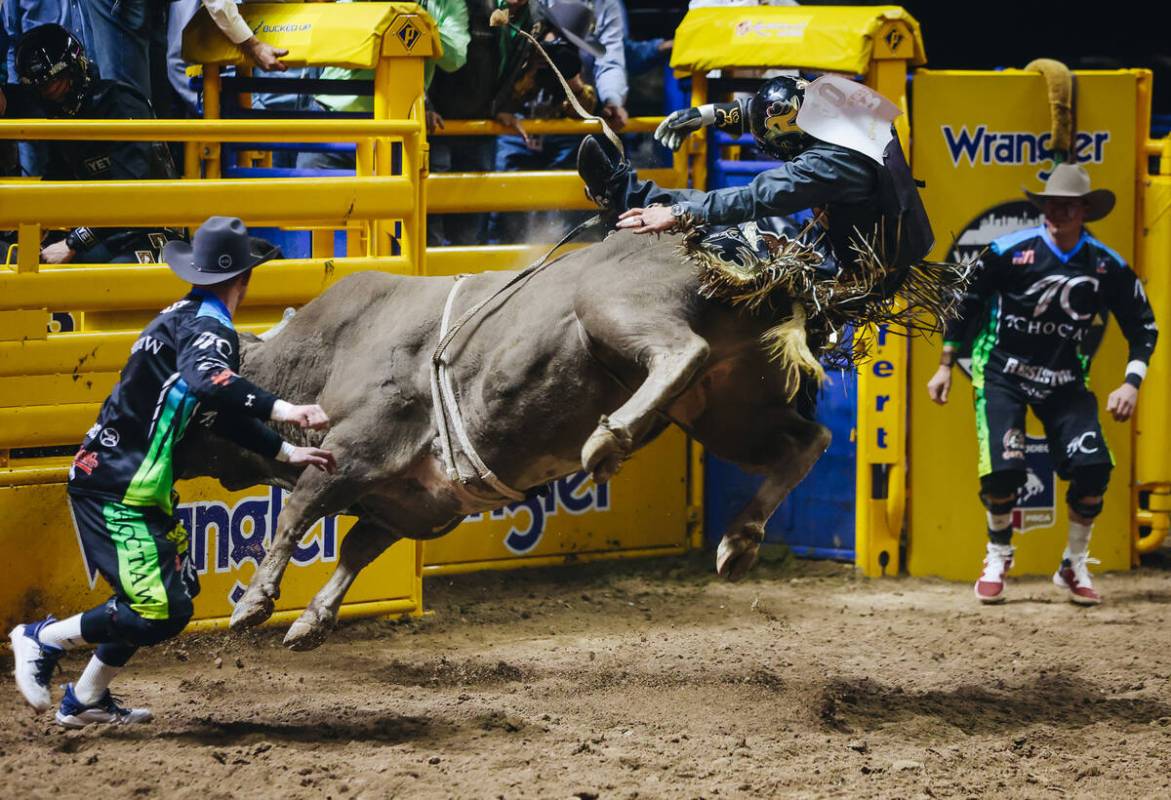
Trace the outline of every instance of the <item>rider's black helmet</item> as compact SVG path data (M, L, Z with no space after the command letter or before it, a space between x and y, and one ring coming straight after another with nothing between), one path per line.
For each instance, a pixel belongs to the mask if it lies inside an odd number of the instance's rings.
M810 146L814 140L797 126L796 119L799 108L804 99L804 90L807 82L799 78L782 76L766 81L750 100L748 106L749 127L759 147L770 155L781 160L791 159Z
M82 43L65 28L57 24L50 23L39 26L23 34L15 52L15 69L20 83L39 89L59 78L67 78L71 84L63 97L57 101L42 100L63 113L71 116L77 113L93 79L93 74Z

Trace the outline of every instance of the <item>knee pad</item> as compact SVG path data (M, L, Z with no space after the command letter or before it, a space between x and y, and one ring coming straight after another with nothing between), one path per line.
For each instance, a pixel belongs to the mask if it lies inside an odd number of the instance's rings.
M1017 494L1026 481L1026 473L1022 470L1001 470L981 477L981 486L980 499L987 510L993 514L1000 515L1010 513L1016 504ZM991 498L1006 498L1010 498L1006 500L995 500Z
M173 610L167 619L148 619L143 617L122 600L113 600L107 605L112 632L124 643L140 647L154 645L173 637L183 630L192 616L193 610L189 602Z
M1074 472L1066 496L1067 505L1080 516L1092 519L1101 513L1104 503L1101 497L1105 492L1109 482L1109 478L1112 466L1104 464L1077 468ZM1098 500L1091 502L1084 498L1098 497Z

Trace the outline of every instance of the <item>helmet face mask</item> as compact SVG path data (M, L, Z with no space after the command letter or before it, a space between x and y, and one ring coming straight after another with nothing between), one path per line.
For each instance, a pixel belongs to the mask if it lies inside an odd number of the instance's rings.
M15 53L15 68L21 84L34 88L51 111L72 116L78 112L93 79L90 64L80 41L61 25L47 24L36 27L22 36Z
M749 102L749 127L759 147L770 155L781 160L790 160L809 147L814 140L797 126L796 117L804 98L804 90L807 82L798 78L783 76L766 81Z

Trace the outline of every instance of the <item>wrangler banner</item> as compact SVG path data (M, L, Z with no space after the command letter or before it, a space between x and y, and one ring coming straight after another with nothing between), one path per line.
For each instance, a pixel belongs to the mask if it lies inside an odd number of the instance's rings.
M38 618L49 612L61 617L96 606L111 596L110 586L86 563L72 519L64 483L0 487L0 516L8 522L0 528L0 543L15 568L0 588L0 604L6 625ZM267 550L286 494L279 489L263 486L232 493L225 492L215 480L203 479L176 484L182 500L174 512L189 534L189 555L202 589L196 600L193 627L224 625ZM421 612L415 542L398 542L362 571L349 591L341 615ZM282 584L274 621L289 622L307 605L335 568L341 542L354 519L332 516L316 523L299 543Z
M1024 198L1023 190L1039 191L1053 166L1047 88L1041 74L1021 71L961 72L923 70L915 73L913 87L913 164L916 177L927 182L922 194L937 238L933 259L955 260L963 254L978 255L995 238L1041 222L1040 212ZM908 568L911 574L970 580L979 575L986 539L985 511L978 497L976 429L970 378L962 368L954 370L950 403L942 407L930 402L925 386L938 366L941 343L938 337L913 341L909 390L909 521ZM1077 72L1075 158L1090 174L1094 188L1111 188L1118 200L1112 214L1088 226L1092 234L1133 264L1136 236L1136 156L1139 76L1135 71ZM1131 518L1132 445L1130 423L1116 423L1105 412L1106 396L1122 382L1127 358L1126 342L1112 320L1091 364L1091 389L1096 392L1103 431L1116 462L1102 515L1097 519L1090 551L1104 570L1129 569L1131 562ZM1015 574L1048 574L1057 568L1067 538L1066 484L1057 478L1042 428L1030 411L1026 430L1012 444L1026 451L1028 480L1014 513Z
M686 436L674 426L628 461L612 482L598 486L582 472L556 481L524 501L470 518L448 535L424 544L424 574L465 571L495 567L508 568L567 560L682 553L688 546Z

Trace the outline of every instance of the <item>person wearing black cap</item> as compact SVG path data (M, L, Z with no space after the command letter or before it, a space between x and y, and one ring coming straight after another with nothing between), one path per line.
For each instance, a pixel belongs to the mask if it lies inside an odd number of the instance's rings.
M119 81L101 79L79 39L59 24L44 24L25 32L15 50L15 72L20 84L7 87L11 94L7 117L44 117L79 119L155 119L155 115L147 98L135 88ZM120 142L81 139L47 142L48 159L42 176L47 180L130 180L178 178L178 174L168 148L160 142ZM169 240L182 238L182 232L159 228L98 228L81 225L61 235L53 232L42 246L41 262L51 264L66 263L157 262L160 249Z
M53 617L15 627L11 633L17 688L38 712L51 707L50 679L66 649L94 643L98 648L76 684L68 684L55 719L65 727L84 727L94 723L137 723L151 720L149 709L121 707L109 693L109 682L140 646L155 645L178 634L190 619L199 585L189 554L188 533L174 516L173 456L190 425L199 424L262 456L303 468L307 465L330 471L337 467L330 451L286 443L265 421L276 421L314 429L327 428L330 419L319 405L294 405L278 398L239 375L240 347L231 317L246 294L252 269L281 254L278 248L250 235L240 219L214 216L196 231L193 245L172 241L163 256L176 275L194 286L188 294L159 313L131 347L129 361L74 458L67 482L71 511L87 568L100 572L115 592L108 602L59 622Z
M979 602L987 604L1005 601L1005 574L1012 565L1013 510L1022 491L1029 493L1025 430L1026 410L1031 407L1044 428L1058 476L1070 483L1066 496L1069 520L1068 543L1052 582L1078 605L1096 605L1102 601L1088 570L1090 537L1094 518L1101 512L1113 462L1099 422L1096 396L1087 388L1089 364L1107 313L1114 315L1130 347L1122 383L1108 397L1106 408L1118 422L1130 419L1157 339L1157 325L1141 282L1120 255L1090 235L1083 225L1103 218L1114 208L1115 195L1107 189L1092 189L1089 175L1083 167L1065 162L1054 167L1041 193L1024 192L1043 215L1043 223L996 239L982 258L982 267L961 308L959 317L948 324L940 366L926 387L932 400L943 405L949 398L953 365L964 343L974 335L971 366L979 456L980 497L987 510L988 542L983 570L973 589Z

